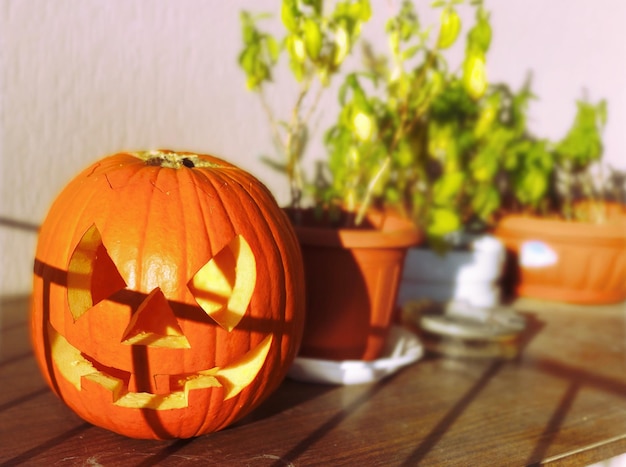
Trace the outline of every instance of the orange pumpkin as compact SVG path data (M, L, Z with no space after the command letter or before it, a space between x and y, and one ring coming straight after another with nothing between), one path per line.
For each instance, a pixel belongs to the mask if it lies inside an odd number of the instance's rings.
M80 416L94 424L133 438L187 438L218 430L245 416L277 388L297 353L302 334L304 311L304 281L300 248L289 221L266 188L251 175L216 157L166 151L115 154L92 165L71 181L54 202L42 226L37 247L31 314L31 334L36 357L46 380L57 395Z

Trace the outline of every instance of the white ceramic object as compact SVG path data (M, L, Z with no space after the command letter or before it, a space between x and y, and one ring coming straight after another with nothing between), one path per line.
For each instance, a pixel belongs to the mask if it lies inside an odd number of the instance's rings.
M400 326L392 326L390 332L386 347L381 358L373 361L348 360L344 361L337 361L300 357L296 358L289 371L288 376L292 379L305 382L331 384L348 385L374 382L392 374L401 368L410 364L422 357L424 350L420 341L414 333Z
M405 261L403 277L398 296L400 306L408 300L427 299L442 302L453 300L464 302L477 307L492 307L500 304L501 290L499 282L505 261L505 249L501 241L491 235L484 235L472 241L467 251L449 251L444 256L426 248L414 248L409 250Z

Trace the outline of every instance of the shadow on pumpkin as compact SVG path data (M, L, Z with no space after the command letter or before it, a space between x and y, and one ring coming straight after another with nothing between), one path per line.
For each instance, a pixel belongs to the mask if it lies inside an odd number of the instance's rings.
M35 259L34 274L43 279L44 293L44 319L49 319L49 307L50 285L55 284L63 287L67 287L68 272ZM204 311L198 305L168 300L168 304L174 312L175 316L187 320L199 322L218 328L219 324L210 319ZM118 304L127 305L134 311L145 301L149 294L128 289L121 289L106 298ZM241 330L270 333L272 329L272 319L261 319L245 315L237 328ZM208 292L203 292L203 298L211 298L217 301L224 301L223 297L216 295L212 295Z
M147 364L149 357L148 344L144 345L131 345L131 372L102 366L97 362L90 360L89 356L81 353L81 357L89 360L94 368L122 381L127 390L133 393L143 393L158 394L169 388L174 383L160 379L156 381ZM41 319L44 324L41 328L40 340L44 349L52 349L55 345L52 341L51 332L51 287L56 286L71 289L70 282L71 273L35 259L34 274L42 279L42 288ZM199 305L168 300L162 297L166 304L173 312L176 318L200 323L204 326L221 327ZM154 292L146 293L123 288L106 297L99 297L99 299L127 306L132 316L138 315L145 303L149 301ZM270 335L276 331L274 320L250 316L247 312L236 326L238 331L260 333ZM142 416L158 438L172 438L167 429L163 426L159 410L142 410ZM54 370L55 362L52 351L45 351L45 372L49 377L52 388L63 399L58 377ZM291 323L287 322L284 334L292 333ZM168 378L178 378L182 375L173 375ZM119 336L122 343L126 336ZM215 297L216 301L223 298Z

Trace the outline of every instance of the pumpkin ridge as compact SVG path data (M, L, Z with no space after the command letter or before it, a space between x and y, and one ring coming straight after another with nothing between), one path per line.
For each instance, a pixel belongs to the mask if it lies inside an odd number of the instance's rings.
M131 230L138 232L147 232L149 220L153 213L152 211L152 207L154 195L154 187L147 199L148 204L143 211L144 215L141 220L137 219L133 225L134 229ZM144 289L143 276L144 278L144 261L135 260L134 265L134 275L135 281L132 285L127 279L128 286L135 290L140 290ZM137 247L137 258L145 258L145 252L144 250L148 242L145 236L143 238L143 242L136 243ZM141 171L137 170L136 174L140 175Z
M181 271L175 263L181 255L177 248L184 248L183 242L168 241L169 234L172 228L183 224L184 219L175 216L179 216L182 210L169 207L178 204L170 198L174 196L172 191L165 188L170 188L169 178L176 174L162 168L156 168L154 177L148 180L152 187L147 198L147 203L145 220L139 230L143 239L141 243L143 251L138 256L152 260L153 256L157 254L165 255L166 251L149 251L147 257L145 249L150 245L152 250L159 250L153 245L166 246L176 249L176 255L170 249L162 265L173 267L173 271L180 281ZM149 291L156 287L162 287L161 280L153 284L146 283L146 278L152 275L145 273L145 267L154 268L153 264L148 265L145 261L138 263L139 268L137 276L143 278L142 282L138 287L143 290ZM172 299L172 294L178 297L178 291L163 290L168 299ZM178 180L174 178L174 187L180 192Z
M232 191L236 191L238 196L227 196L228 202L227 210L236 210L245 212L246 221L255 224L254 235L254 241L260 243L261 232L263 236L270 235L273 255L264 254L262 263L265 268L257 262L257 270L262 276L266 267L281 275L272 279L280 283L281 280L287 282L285 268L287 259L274 240L278 234L272 227L273 222L269 222L268 217L273 221L277 220L263 210L259 204L254 202L253 190L258 189L260 184L256 181L243 184L239 178L242 174L240 170L233 170L226 173L220 169L217 174L213 171L212 176L207 177L213 186L220 201L226 206L223 186L228 185ZM279 310L280 316L275 316L276 310L272 309L269 313L261 313L266 319L275 320L285 320L286 316L281 308L285 301L275 297L275 291L270 289L271 296L261 304L255 299L249 304L250 308L258 312L262 310L264 305L269 303ZM260 330L251 330L247 333L248 345L252 346L257 344L252 336L259 336L264 333ZM263 372L271 372L277 365L276 360L265 364L261 370ZM275 257L281 257L283 261L276 265L268 264L268 260ZM282 348L282 332L273 345ZM237 225L231 220L234 231L238 231ZM265 245L262 251L265 252L270 245ZM263 192L261 198L268 195ZM291 323L284 327L290 327Z
M220 192L220 190L224 185L223 174L221 169L216 170L211 168L202 167L192 171L187 171L193 181L192 185L196 192L196 196L198 199L206 197L209 198L210 203L202 203L198 202L199 212L202 218L202 222L207 226L214 226L217 218L221 219L219 223L227 222L228 228L228 233L214 233L211 228L207 228L207 240L210 250L210 258L202 258L206 260L212 259L224 249L228 247L230 240L224 243L217 243L220 236L226 239L234 238L236 230L231 217L226 213L230 212L230 207ZM216 326L212 328L211 332L216 336L225 331L216 323ZM225 360L224 356L217 352L214 356L215 366L219 362ZM190 279L206 264L205 260L200 267L192 273ZM240 334L244 332L240 329L238 331ZM249 337L246 343L249 346Z
M280 255L282 262L280 271L284 280L285 289L298 289L296 293L304 297L304 283L302 282L299 285L294 282L294 277L286 272L297 269L297 262L302 261L299 243L294 232L290 228L289 233L283 233L283 241L289 239L290 246L293 251L297 252L298 260L291 255ZM290 294L286 294L281 297L281 302L278 308L282 314L280 317L289 329L295 329L299 326L296 320L297 313L292 313L292 316L287 316L286 312L290 305L290 301L295 301L294 297ZM268 222L266 217L275 213L265 213L259 217L267 224L271 234L274 238L279 234L275 226L285 223L289 224L290 222L282 211L278 211L274 217L272 217L272 223ZM256 192L251 193L251 198L257 196L259 191L263 194L266 194L267 188L259 184L252 187ZM277 345L282 346L283 342L278 342Z
M213 257L217 253L212 249L209 231L207 227L211 225L208 218L204 215L204 207L201 200L209 195L197 187L197 179L201 171L197 170L180 170L176 172L179 187L178 194L181 208L182 225L188 225L189 219L193 219L198 225L202 225L204 228L198 230L203 233L202 239L193 240L199 236L193 229L185 229L185 236L183 256L185 263L182 268L185 277L183 290L180 294L188 294L197 303L194 296L189 289L188 283L207 260ZM205 251L200 255L199 267L191 266L187 252L192 244L192 248L196 253L194 257L198 256L197 247L198 249L201 243ZM207 331L211 339L216 339L216 325ZM187 361L192 357L184 353L185 366L193 366L193 362ZM184 200L194 200L193 206ZM191 186L186 185L183 181L191 181ZM215 366L215 358L210 365ZM188 212L193 209L192 215Z
M254 235L254 243L260 244L258 220L267 225L260 207L250 195L250 193L237 177L243 172L237 168L232 168L228 171L222 170L198 171L208 182L212 187L218 200L218 204L224 206L227 211L244 211L246 222L254 223L256 228L252 231ZM231 399L239 406L239 399L244 398L247 406L254 407L261 403L264 398L264 384L255 381ZM259 375L269 375L279 367L279 361L275 358L266 360L259 371ZM246 346L253 347L257 345L261 338L253 339L253 336L262 334L261 330L253 330L246 330ZM258 318L257 314L262 307L255 305L257 301L254 296L248 307L253 315ZM225 426L242 417L232 412L228 417ZM234 232L239 230L232 217L230 223ZM268 255L262 254L262 263L267 265ZM275 241L271 241L275 251L280 255L280 251L275 246ZM274 319L275 310L271 310L270 319ZM276 337L278 341L282 340L282 332ZM272 238L274 233L268 228L263 233L271 232ZM254 215L247 209L248 205L253 209ZM257 275L259 272L259 261L257 261ZM274 298L270 297L269 303L274 303ZM247 236L247 241L252 242L251 236ZM258 313L267 318L267 313ZM224 187L229 187L229 190L225 193ZM257 184L250 181L250 186ZM246 196L244 205L242 197ZM273 342L273 346L279 344ZM284 375L280 375L281 380Z
M247 186L238 179L239 173L235 172L230 175L235 183L246 193L246 204L240 197L236 200L242 207L249 206L254 212L254 216L248 215L255 218L255 232L263 230L264 234L269 233L272 239L281 235L285 238L288 234L292 246L299 254L300 248L294 233L280 233L276 230L278 225L288 222L284 217L279 218L278 214L283 212L278 210L275 216L273 212L265 212L257 203L251 202L256 198L269 196L274 198L262 184L249 182ZM291 289L296 285L291 282L291 276L286 272L297 268L292 262L297 262L289 255L284 255L275 241L270 243L277 254L265 256L270 257L276 257L281 259L278 269L268 264L269 269L273 270L275 275L280 273L280 277L276 277L277 283L285 284L285 289ZM298 323L294 322L296 313L288 317L286 313L286 307L290 298L285 296L287 294L279 294L279 302L276 307L280 313L279 317L274 316L275 310L272 310L271 319L280 319L284 324L285 335L296 328ZM275 345L282 350L284 334L281 334ZM275 299L273 295L269 301L273 303ZM274 294L274 290L270 292Z
M180 209L181 225L187 225L195 216L189 216L189 210L194 207L184 200L193 199L188 193L184 192L186 185L179 179L187 174L187 178L194 178L189 176L190 172L188 171L177 171L177 179L178 186L177 197L178 195L177 203L183 208ZM193 229L184 229L184 240L181 244L182 252L181 257L183 262L180 266L186 281L195 273L191 270L189 256L190 245L192 249L198 248L197 243L200 243L194 241ZM181 291L182 295L187 291Z
M239 210L233 211L231 206L232 190L229 185L231 176L226 181L221 170L215 170L209 169L207 170L199 170L197 173L201 174L209 185L213 188L217 202L216 204L225 212L239 212ZM212 238L211 240L212 256L216 255L220 251L228 245L215 245ZM229 237L238 231L231 216L226 216L230 227L230 231ZM246 346L252 345L251 335L252 331L245 331L246 339ZM222 361L223 356L219 354L215 354L216 361ZM248 306L248 310L252 310L253 299ZM258 275L259 264L257 260L256 266ZM253 250L253 254L257 257L258 253ZM250 245L250 236L246 240ZM254 230L250 233L257 234ZM255 237L255 243L259 240ZM239 328L240 333L244 332ZM226 186L228 190L223 190Z
M116 206L121 202L120 197L124 196L124 191L130 186L141 184L141 166L133 163L134 161L129 158L126 163L121 166L115 163L115 156L110 158L112 170L128 172L125 183L118 187L112 187L107 177L107 182L111 191L107 203L107 208L110 210ZM102 225L99 226L105 247L116 265L119 264L121 252L116 249L115 251L111 250L112 245L107 242L107 237L111 236L115 233L113 229L119 230L119 227L113 225L107 221L101 221ZM136 290L141 286L137 283L137 278L141 277L143 265L136 260L134 270L131 274L126 270L123 271L118 269L129 289ZM134 231L137 239L141 239L142 224L137 217L134 217L134 221L131 225L131 229L125 228L125 235L130 236ZM150 215L151 209L145 209L145 219ZM108 213L101 216L105 219L109 219ZM139 245L142 243L138 242L135 244ZM105 177L108 172L104 172ZM121 156L127 156L125 153ZM145 220L143 224L145 227Z
M51 244L59 243L55 240L59 231L64 230L69 232L74 236L84 234L79 232L80 226L84 213L88 208L86 205L82 206L79 215L76 215L75 208L71 208L73 204L80 206L85 198L77 197L74 198L70 197L69 201L72 205L67 207L68 199L57 200L51 207L49 216L44 220L40 233L40 237L47 238L48 242L42 249L49 250ZM65 251L59 253L59 257L68 257L71 246L68 245ZM67 268L67 262L64 264L50 264L54 267ZM96 193L86 194L89 201L96 197ZM48 218L55 220L54 224L48 226ZM73 223L68 226L71 221Z

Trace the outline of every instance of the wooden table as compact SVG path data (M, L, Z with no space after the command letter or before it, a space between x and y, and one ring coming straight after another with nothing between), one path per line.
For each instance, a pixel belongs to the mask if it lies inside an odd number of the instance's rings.
M259 409L240 423L223 431L195 439L164 442L127 439L85 423L62 404L45 386L31 354L27 328L27 298L15 298L2 301L0 355L0 465L119 465L123 466L168 465L272 466L347 465L353 466L474 465L520 466L543 462L555 465L585 465L626 452L626 350L624 306L580 307L519 300L513 306L532 320L532 332L521 356L515 361L474 360L427 357L379 383L345 387L307 384L288 380Z

